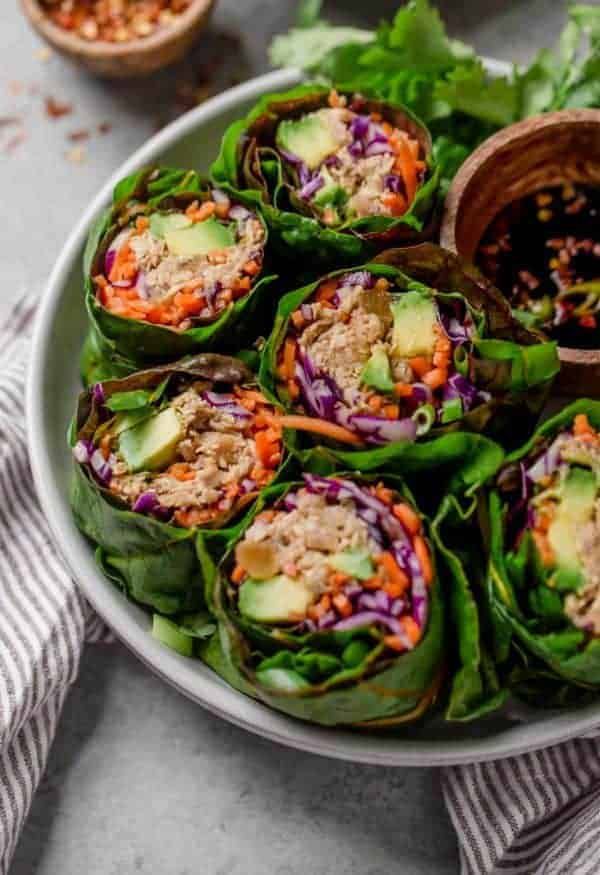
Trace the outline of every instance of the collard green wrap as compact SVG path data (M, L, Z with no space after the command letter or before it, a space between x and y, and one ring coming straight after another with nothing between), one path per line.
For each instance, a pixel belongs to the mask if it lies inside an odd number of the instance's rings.
M339 651L358 638L361 633L337 631L305 632L279 627L270 628L243 618L227 597L226 574L232 560L231 551L216 567L201 533L198 538L198 550L205 577L207 605L218 621L218 633L204 649L202 658L233 686L281 711L304 720L325 725L353 725L368 728L394 726L420 718L436 702L446 669L444 611L442 584L437 574L430 590L429 614L424 635L414 649L400 654L386 651L382 644L372 648L362 661L351 667L340 667ZM264 492L251 515L239 526L236 541L241 538L256 514L301 484L288 483L273 487ZM298 658L318 672L324 667L325 676L317 680L306 680L299 689L285 682L287 674L296 675L292 666ZM280 685L261 682L254 667L258 656L270 658L268 664L280 667ZM397 479L392 487L407 500L413 501L403 484ZM328 674L328 660L339 665Z
M201 204L211 197L211 185L194 171L171 168L150 167L142 170L122 180L114 189L112 204L100 215L89 234L83 261L85 296L90 325L81 360L82 377L86 385L105 379L122 377L138 369L174 360L182 356L216 349L233 350L254 339L260 332L260 321L264 318L268 326L274 304L273 293L274 275L268 275L268 264L263 263L261 274L256 277L249 293L233 302L214 320L204 324L199 321L187 330L178 330L167 326L121 316L111 312L100 303L92 278L102 272L105 254L112 241L133 217L185 209L196 200ZM245 204L252 210L252 205L242 197ZM257 219L265 224L258 212Z
M75 521L81 530L97 547L96 557L104 571L121 585L132 599L161 613L170 614L192 611L203 603L202 576L195 549L196 528L161 521L150 506L143 512L135 512L108 488L107 478L95 475L93 464L77 462L74 467L70 498ZM211 353L204 353L175 363L136 373L119 380L108 380L82 393L79 399L76 416L71 428L71 442L76 456L77 446L93 446L93 438L112 415L105 405L118 395L121 402L130 401L132 412L136 414L135 403L143 403L148 393L156 393L161 399L185 388L192 382L201 384L207 390L252 382L253 375L240 360ZM229 539L226 528L258 495L258 489L235 502L230 509L208 524L207 542L218 552Z
M556 345L524 327L514 319L504 296L473 268L454 255L433 244L428 243L404 249L387 250L371 263L353 270L352 277L366 272L377 278L385 278L392 286L392 297L417 288L424 289L436 300L460 300L468 307L474 319L482 323L481 337L474 341L468 364L470 377L482 391L475 404L459 418L444 424L436 421L425 436L392 441L384 445L348 449L328 438L304 437L297 432L285 431L289 445L305 464L336 464L357 470L406 470L412 464L414 471L440 452L442 461L447 453L461 455L465 466L469 467L469 458L463 454L465 444L470 442L484 450L487 442L474 439L479 432L513 446L526 435L538 417L559 366ZM263 350L259 379L264 393L291 414L303 408L301 400L294 401L278 375L278 363L286 336L293 331L291 318L322 284L348 274L346 270L338 270L283 297L279 304L273 331ZM462 466L454 471L457 482L462 478Z
M339 92L349 99L358 98L363 112L376 113L393 126L406 131L419 142L426 159L426 176L406 213L397 218L380 215L356 219L334 228L326 226L314 218L294 193L285 175L281 158L275 147L275 133L279 123L328 106L329 89L318 85L303 85L285 93L268 95L261 99L244 120L233 123L224 135L220 153L211 169L211 176L217 184L233 196L252 197L261 208L270 232L271 243L281 256L299 261L308 257L310 264L352 264L365 259L389 246L432 239L436 226L436 208L439 174L433 160L431 138L426 128L404 108L378 100Z
M582 399L572 404L544 423L527 443L508 457L481 509L482 528L487 540L489 559L484 591L492 636L495 660L516 693L533 704L544 707L581 703L600 687L600 640L574 625L563 611L563 601L570 591L560 585L556 588L547 585L546 577L532 544L526 556L509 542L520 535L515 531L516 517L526 500L523 496L525 470L532 460L547 452L555 436L569 429L578 413L585 415L595 430L600 429L600 402Z

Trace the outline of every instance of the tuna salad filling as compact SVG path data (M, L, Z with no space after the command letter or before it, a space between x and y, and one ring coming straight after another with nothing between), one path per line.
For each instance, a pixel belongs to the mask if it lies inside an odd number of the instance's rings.
M276 145L282 161L283 171L297 198L305 208L325 225L334 227L354 220L371 216L400 217L408 211L426 175L426 157L420 144L406 131L392 125L378 113L361 111L362 100L350 101L344 96L331 91L328 106L294 119L286 119L279 123L276 135Z
M585 414L579 414L574 419L571 429L559 433L546 447L521 465L521 499L513 512L512 526L522 529L513 535L514 546L508 560L526 566L531 563L532 578L538 582L537 588L530 590L533 610L544 617L566 617L573 625L594 637L600 637L600 435L590 424Z
M89 467L94 477L113 497L139 513L149 514L163 521L184 527L209 526L229 519L273 479L282 459L281 431L273 417L273 409L256 390L237 387L226 393L206 390L206 384L197 383L154 407L118 413L99 426L93 441L79 440L73 449L76 460Z
M424 634L428 616L429 588L433 584L434 572L430 549L424 535L420 516L406 500L384 485L359 485L355 481L304 474L304 485L289 492L272 508L258 514L235 549L235 561L229 572L229 596L240 614L248 620L267 625L292 627L295 632L349 631L363 629L387 649L400 652L413 649Z
M327 436L351 443L382 444L398 440L413 440L424 435L434 426L455 423L477 405L490 400L489 394L477 388L470 375L470 358L478 330L472 315L463 299L451 295L442 300L425 287L416 285L411 291L397 291L389 280L363 270L323 281L312 296L291 314L286 336L278 352L277 375L280 394L306 417L288 417L288 426L321 432Z
M255 214L238 204L233 204L223 192L214 190L210 199L193 201L185 210L139 214L111 241L104 258L103 272L93 278L98 299L107 310L116 315L165 326L184 331L198 324L210 323L237 300L249 294L262 269L265 235L263 224Z

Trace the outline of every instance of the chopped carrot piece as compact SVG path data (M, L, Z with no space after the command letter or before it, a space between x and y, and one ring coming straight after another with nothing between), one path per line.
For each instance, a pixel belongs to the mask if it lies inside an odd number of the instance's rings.
M305 323L305 319L300 310L295 310L291 315L291 320L295 327L299 330L303 327Z
M367 402L370 409L375 413L377 413L381 411L383 404L383 399L377 395L373 395L369 397L368 402Z
M329 301L333 298L337 291L338 285L338 281L334 279L326 281L320 285L316 295L316 300L319 302L324 302Z
M406 650L405 645L400 637L396 635L388 635L383 638L384 643L388 648L397 652L402 652Z
M329 93L328 98L328 102L330 107L334 108L339 107L343 105L340 96L336 90L332 89Z
M573 431L576 436L580 436L586 434L594 433L594 429L592 427L586 414L582 413L575 416L573 424Z
M188 463L184 462L172 464L168 469L166 473L178 480L183 481L188 481L195 478L195 473Z
M333 596L333 604L337 612L344 618L349 617L353 612L352 604L347 596L342 593Z
M421 520L417 513L408 504L402 503L398 503L393 506L393 511L394 515L401 523L410 536L416 536L421 530Z
M377 563L381 565L384 569L388 579L398 590L397 596L402 595L409 586L410 582L408 576L398 565L392 554L388 551L383 551L377 558Z
M401 398L405 398L412 397L413 393L412 385L405 383L399 382L394 385L394 393L397 397Z
M225 200L216 204L215 213L219 219L220 218L224 219L228 217L229 212L231 205L229 199Z
M374 490L374 494L383 502L391 506L393 499L393 491L385 486L381 483L378 483Z
M241 565L237 564L231 573L230 578L232 582L238 584L242 582L246 576L246 571Z
M423 382L431 389L434 390L444 385L447 379L447 371L440 368L435 368L426 373L422 378Z
M399 406L396 404L388 404L383 407L383 412L386 417L391 420L395 420L399 418L400 412Z
M406 634L413 645L413 646L417 644L421 637L421 630L415 620L410 616L405 616L400 619L400 621Z
M260 272L260 266L256 260L250 260L245 264L243 269L245 273L251 276L254 276Z
M409 365L414 373L421 379L431 368L432 363L430 359L422 356L413 357L408 360Z
M390 192L383 196L382 201L384 205L388 208L393 216L403 216L407 209L407 201L401 194Z
M413 546L416 556L419 562L425 583L429 586L433 581L433 568L430 551L425 540L421 535L414 536Z

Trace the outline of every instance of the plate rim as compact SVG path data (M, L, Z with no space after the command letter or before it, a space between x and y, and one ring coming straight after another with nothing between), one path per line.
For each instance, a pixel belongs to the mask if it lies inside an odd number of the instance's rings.
M303 722L273 710L224 684L211 670L196 660L188 660L162 646L134 616L142 610L132 605L97 569L88 545L72 521L68 501L52 472L51 452L44 433L44 366L52 342L51 327L67 280L83 244L91 222L109 200L116 181L149 162L211 119L245 101L252 100L267 92L290 88L302 78L299 71L286 69L264 74L226 91L172 122L133 153L102 187L68 237L54 265L39 303L33 331L26 389L26 432L34 484L58 551L87 600L121 640L148 668L176 689L217 716L255 734L292 748L347 761L388 766L446 766L497 759L546 747L592 730L600 721L600 704L578 711L550 717L533 732L523 723L503 730L496 736L475 739L409 740L401 737L360 734L348 729L323 727ZM508 63L486 58L486 68L499 76L510 70Z

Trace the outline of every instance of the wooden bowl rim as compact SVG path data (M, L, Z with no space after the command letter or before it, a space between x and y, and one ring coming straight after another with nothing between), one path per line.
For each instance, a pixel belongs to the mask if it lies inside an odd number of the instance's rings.
M533 131L552 131L555 127L574 126L596 124L600 126L600 109L568 109L529 117L502 129L485 140L462 164L451 185L445 200L440 233L440 246L458 253L455 230L463 196L474 175L499 152L525 138ZM559 357L562 362L590 366L600 365L600 350L591 350L567 347L559 347Z
M51 21L38 0L21 0L21 6L30 23L53 45L60 50L94 59L117 59L154 51L183 37L185 33L204 18L216 0L191 0L190 6L183 12L175 16L173 23L159 28L153 33L145 37L138 37L122 43L114 43L102 40L92 41L86 40L56 25Z

